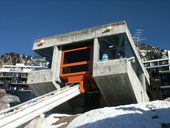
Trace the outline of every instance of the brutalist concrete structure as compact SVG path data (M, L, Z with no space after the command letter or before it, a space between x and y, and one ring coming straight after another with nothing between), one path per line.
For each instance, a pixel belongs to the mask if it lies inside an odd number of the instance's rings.
M36 40L33 45L33 50L37 53L41 55L46 57L51 63L51 67L46 70L36 71L29 74L28 79L28 83L36 95L41 95L60 88L64 86L73 86L75 82L80 84L80 90L83 94L96 89L101 95L107 105L116 105L132 103L136 103L145 102L149 100L146 91L147 86L145 86L150 84L149 77L148 73L143 65L139 56L137 50L127 26L126 22L122 22L112 23L95 27L67 33L40 39Z

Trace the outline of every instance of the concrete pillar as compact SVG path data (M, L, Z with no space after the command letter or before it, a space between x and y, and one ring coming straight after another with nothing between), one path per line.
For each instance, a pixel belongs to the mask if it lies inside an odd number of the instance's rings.
M95 76L94 73L96 72L94 72L96 65L96 64L99 60L99 48L100 48L98 39L96 37L94 40L93 53L93 76Z
M61 82L60 75L61 59L62 51L62 50L58 48L57 60L56 71L56 80L60 82Z
M170 58L170 49L168 52L168 58Z
M57 77L58 78L59 78L58 69L59 71L57 64L60 62L57 62L62 60L58 58L59 54L59 51L57 46L54 46L53 51L52 65L51 67L52 73L52 81L56 88L59 89L60 89L60 86L55 82Z
M145 75L146 74L142 73L140 75L140 81L143 87L144 94L143 95L143 103L146 99L145 98L147 94L146 93L147 89L146 91L146 82Z
M170 72L170 51L168 51L168 55L169 61L168 60L169 64L169 74Z

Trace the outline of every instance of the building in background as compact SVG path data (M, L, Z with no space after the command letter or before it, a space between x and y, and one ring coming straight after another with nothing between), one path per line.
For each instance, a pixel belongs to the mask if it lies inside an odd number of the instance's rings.
M161 90L162 94L162 98L164 99L168 97L170 97L170 51L166 51L167 54L162 54L162 55L161 59L148 60L143 62L144 64L144 65L150 74L154 79L157 84L160 85Z
M28 74L29 73L32 71L43 69L45 69L45 67L43 66L27 66L23 64L18 63L15 65L3 65L3 66L0 70L0 88L4 89L8 91L14 90L19 91L30 91L30 89L27 84L27 80Z

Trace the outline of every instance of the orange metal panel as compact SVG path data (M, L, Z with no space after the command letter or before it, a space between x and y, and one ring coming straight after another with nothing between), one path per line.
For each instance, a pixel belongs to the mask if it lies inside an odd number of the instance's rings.
M60 73L60 77L65 80L67 81L66 84L66 85L70 83L79 83L80 85L80 92L83 93L88 89L86 85L87 83L87 81L91 81L92 77L91 74L92 76L92 61L93 57L92 59L93 51L92 46L83 46L85 47L76 48L67 50L63 50L62 55L61 62ZM64 57L65 53L67 53L80 50L84 50L85 49L90 49L90 61L84 61L76 62L72 63L64 64ZM89 66L89 70L87 71L78 72L72 73L67 73L63 74L63 68L70 67L78 66L80 65L87 65Z
M59 75L62 77L74 76L79 75L81 75L87 76L91 73L88 71L88 72L83 71L83 72L70 73L64 74Z
M87 49L91 47L92 46L87 46L83 47L77 48L66 50L63 51L64 53L69 52L81 50Z
M77 66L82 65L90 64L90 61L80 61L82 62L77 62L73 63L65 64L62 65L62 68L69 67Z

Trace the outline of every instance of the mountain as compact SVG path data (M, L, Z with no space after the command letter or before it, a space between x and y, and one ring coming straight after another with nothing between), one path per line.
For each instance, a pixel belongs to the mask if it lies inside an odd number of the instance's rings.
M15 65L17 63L22 63L26 65L37 66L49 67L50 65L48 64L50 64L46 59L45 57L42 57L38 55L34 56L28 55L20 54L13 52L8 52L10 53L6 53L0 56L0 67L1 69L2 65Z

